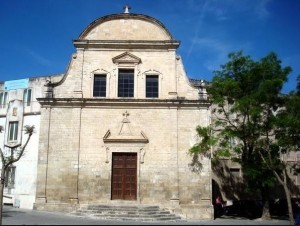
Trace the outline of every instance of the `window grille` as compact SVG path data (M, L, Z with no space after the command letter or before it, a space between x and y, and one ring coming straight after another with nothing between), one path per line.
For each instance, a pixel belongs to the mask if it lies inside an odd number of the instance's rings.
M24 106L30 106L31 104L31 100L32 90L30 89L24 89L23 98Z
M118 85L118 97L134 97L134 70L130 69L121 69L119 70Z
M158 75L147 75L146 78L146 98L157 98L158 96Z
M104 74L100 74L98 75L94 75L94 83L93 96L96 97L106 97L106 75Z
M7 100L8 94L7 92L0 92L0 110L2 108L6 108L7 104Z
M8 141L17 141L18 137L18 122L9 122L8 138Z

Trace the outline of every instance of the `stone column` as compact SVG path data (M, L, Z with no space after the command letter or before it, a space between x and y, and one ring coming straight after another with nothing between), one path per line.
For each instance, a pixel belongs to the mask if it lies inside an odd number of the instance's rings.
M172 187L172 195L170 200L172 204L172 206L178 206L179 204L179 186L178 161L178 113L178 107L171 109L171 113L170 118L172 122L172 126L170 129L172 132L171 142L172 150L171 156L172 168L173 168L172 173L173 186Z
M49 144L50 134L51 112L51 108L43 108L42 106L41 111L40 131L39 144L38 164L37 169L37 180L36 197L36 201L35 205L38 205L40 203L47 203L47 182L48 160Z

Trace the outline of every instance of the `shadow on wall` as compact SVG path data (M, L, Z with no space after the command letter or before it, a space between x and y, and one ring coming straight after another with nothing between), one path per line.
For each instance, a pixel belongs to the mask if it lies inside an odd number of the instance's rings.
M235 217L243 217L251 219L259 218L262 216L263 208L263 201L259 191L250 190L245 179L243 179L241 169L238 171L233 171L228 161L220 161L212 161L212 170L213 174L212 179L212 197L214 208L216 205L215 201L218 195L221 197L223 202L223 207L220 216L216 217L228 216ZM278 218L287 219L288 209L285 195L282 186L279 184L271 188L269 203L269 210L272 218ZM196 173L200 173L203 166L201 162L201 155L193 154L191 162L189 165L190 170ZM292 198L300 197L300 191L299 186L296 185L295 180L291 179L291 174L288 183L288 185L292 193Z
M192 158L191 161L188 166L189 166L189 168L192 172L196 173L200 173L202 170L203 166L201 160L202 156L198 154L193 153L192 155L191 153Z
M224 161L217 161L212 164L213 178L212 182L213 190L213 199L214 201L219 194L223 199L223 209L222 216L241 217L252 219L259 218L262 216L263 208L263 202L259 191L255 192L249 189L249 186L247 186L247 182L242 178L242 172L238 175L231 172L228 162ZM269 203L269 207L270 213L272 218L278 218L287 219L288 213L286 198L282 186L279 184L271 188L271 192ZM288 184L292 193L292 197L300 197L299 186L296 185L294 180L289 177ZM230 205L226 205L229 201Z
M247 185L244 181L241 175L241 172L236 173L236 172L233 174L230 169L226 160L224 161L220 160L222 161L213 161L212 163L213 179L213 196L215 195L222 194L223 199L226 200L231 200L233 201L238 200L249 199L249 195L247 187ZM252 197L257 199L259 197L258 194L252 194Z

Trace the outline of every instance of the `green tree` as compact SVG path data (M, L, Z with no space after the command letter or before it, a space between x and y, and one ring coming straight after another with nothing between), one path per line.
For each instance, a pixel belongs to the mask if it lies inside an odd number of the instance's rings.
M294 162L289 162L286 157L295 152L300 151L300 87L300 74L298 77L298 83L296 92L293 91L283 97L284 103L283 107L277 111L278 112L275 123L276 126L275 133L276 140L266 156L261 156L264 162L274 173L279 183L283 186L286 196L288 203L290 220L293 216L291 198L291 194L287 170L293 170L294 175L300 173L300 166L298 161ZM273 153L274 149L281 154L280 158L274 158ZM293 219L290 224L294 225Z
M28 126L24 126L24 133L28 135L27 139L24 145L20 148L15 148L11 149L11 154L10 156L6 156L3 152L3 151L0 147L1 165L1 174L0 193L0 225L2 225L3 207L3 194L4 190L5 178L6 172L9 166L14 163L19 161L24 154L24 152L28 144L31 137L35 131L35 127L34 126L30 126L26 125ZM1 125L0 127L0 133L4 132L3 131L3 127Z
M285 166L282 161L280 144L275 136L279 126L278 119L278 110L286 108L285 103L286 99L280 94L283 84L287 81L288 75L291 71L291 67L282 67L280 61L275 53L271 53L258 61L255 61L248 56L244 56L241 52L230 53L228 62L221 66L221 70L215 71L213 79L207 90L210 99L212 104L212 122L209 128L196 128L201 141L189 150L193 154L201 153L210 151L206 146L212 143L203 138L208 137L216 143L213 148L213 158L228 157L241 164L244 176L253 190L259 190L263 199L267 193L269 195L268 189L275 184L276 179L283 178ZM263 215L264 218L270 217L268 209L264 208ZM293 224L293 218L290 214L291 222Z

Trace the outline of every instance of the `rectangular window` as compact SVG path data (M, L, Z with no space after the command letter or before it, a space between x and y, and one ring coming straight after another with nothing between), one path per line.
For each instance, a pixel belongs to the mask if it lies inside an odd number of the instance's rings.
M24 107L25 106L30 106L31 104L31 89L24 89L23 96Z
M5 174L5 187L8 188L14 188L15 186L15 171L16 167L15 166L11 166L7 168Z
M240 173L240 169L238 168L230 168L230 171L231 175L235 176L236 177L240 177L241 176Z
M119 70L118 85L118 97L134 97L134 70L130 69L121 69Z
M106 97L106 75L104 74L100 74L98 75L94 75L94 83L93 96L96 97Z
M18 122L9 122L8 140L9 141L17 141L18 135Z
M2 108L6 108L7 102L8 93L6 92L1 92L0 95L0 110Z
M299 173L297 174L296 175L296 185L300 185L300 173Z
M158 96L158 75L147 75L146 78L146 97L149 98L157 98Z

